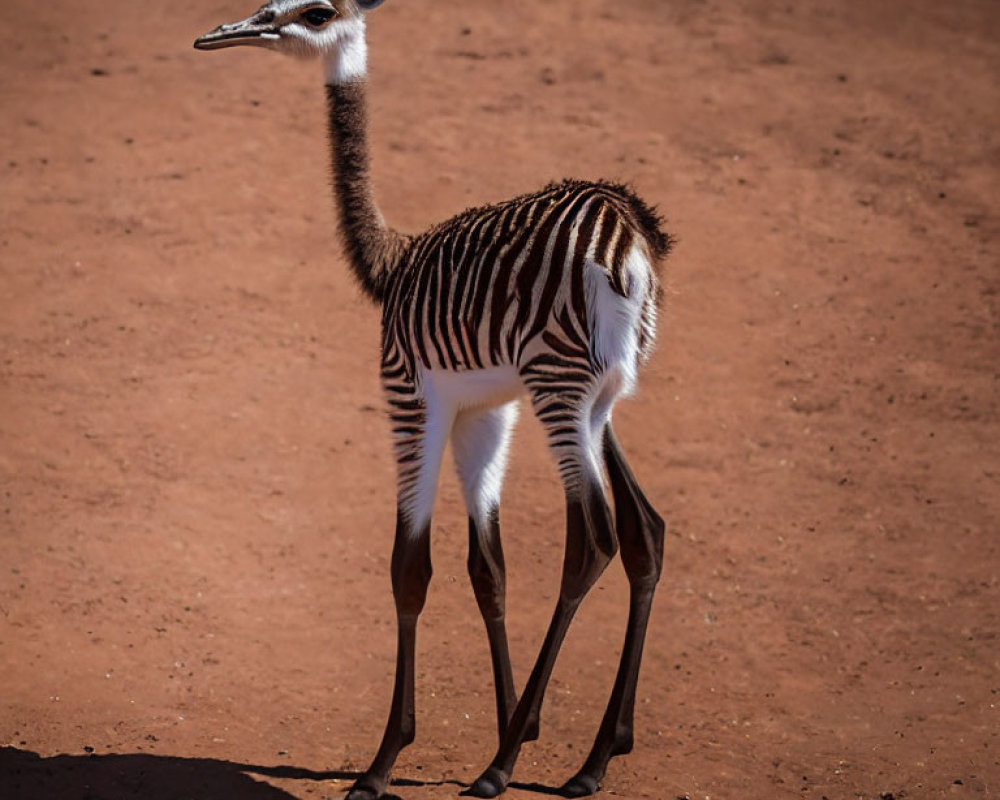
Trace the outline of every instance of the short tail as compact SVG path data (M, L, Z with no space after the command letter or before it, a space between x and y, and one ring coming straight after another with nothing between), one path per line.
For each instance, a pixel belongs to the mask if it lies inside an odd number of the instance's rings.
M639 233L648 245L654 268L658 268L660 263L667 258L675 242L672 236L664 230L664 219L655 207L648 204L626 185L618 185L617 189L627 203L630 215Z

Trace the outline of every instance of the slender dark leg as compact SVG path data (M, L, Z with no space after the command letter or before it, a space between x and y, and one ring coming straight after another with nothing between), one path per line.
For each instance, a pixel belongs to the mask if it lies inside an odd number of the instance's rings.
M496 699L498 732L501 740L506 732L516 701L505 620L505 563L499 533L499 509L494 507L481 524L471 515L469 521L469 545L468 570L478 605L485 624L491 653Z
M495 797L504 791L509 780L520 749L529 731L536 730L545 690L559 650L577 608L616 552L616 542L608 504L598 481L592 479L584 486L580 497L568 496L566 545L559 600L535 665L501 742L499 749L490 766L465 794L477 797Z
M499 407L486 409L467 409L457 416L451 433L453 453L469 513L469 545L468 570L477 602L485 624L492 659L499 737L503 738L516 702L505 621L505 566L499 531L499 513L500 491L510 437L517 415L516 402Z
M563 786L562 793L568 797L582 797L594 793L611 757L630 752L633 746L633 723L636 692L643 647L655 587L662 569L665 524L642 492L628 465L609 424L604 436L604 455L615 504L617 529L623 562L630 585L630 608L625 642L612 694L592 749L582 769Z
M346 800L374 800L385 792L392 767L400 751L414 740L415 732L414 680L415 676L415 640L417 619L424 605L431 574L429 521L419 530L414 530L402 511L398 511L396 532L391 563L391 578L397 613L398 635L396 674L390 713L381 745L370 767L356 782L348 794Z

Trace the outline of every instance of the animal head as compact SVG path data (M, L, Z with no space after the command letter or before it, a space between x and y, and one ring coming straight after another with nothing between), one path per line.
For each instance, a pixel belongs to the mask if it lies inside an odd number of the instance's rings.
M301 57L329 57L364 38L364 13L382 4L383 0L271 0L252 15L240 21L221 25L197 39L194 44L196 49L209 50L243 45L258 46Z

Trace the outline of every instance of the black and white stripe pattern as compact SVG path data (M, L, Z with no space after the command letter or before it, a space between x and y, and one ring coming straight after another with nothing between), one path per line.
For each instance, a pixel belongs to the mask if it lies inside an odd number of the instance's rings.
M654 338L659 285L655 265L669 249L669 239L659 231L654 214L625 187L610 184L569 181L497 205L471 210L413 239L402 261L379 288L383 307L382 377L389 403L400 469L400 489L404 507L423 517L431 510L415 498L421 463L429 452L423 446L428 424L424 376L438 372L466 373L511 368L528 392L558 454L564 479L572 482L579 461L580 414L587 410L588 398L598 403L601 378L612 366L620 372L621 384L604 402L608 405L631 387L638 364L648 356ZM601 337L610 328L605 338L623 338L634 343L623 351ZM601 301L601 282L610 295ZM602 321L600 313L618 317ZM621 323L632 329L615 330Z

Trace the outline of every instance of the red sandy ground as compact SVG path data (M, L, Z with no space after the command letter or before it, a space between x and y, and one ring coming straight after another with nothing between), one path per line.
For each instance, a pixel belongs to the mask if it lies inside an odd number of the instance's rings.
M666 571L656 602L638 700L635 753L612 762L604 791L624 798L989 798L1000 792L1000 389L998 215L1000 6L987 0L833 2L389 0L370 21L375 179L387 218L406 231L566 175L626 179L663 211L679 244L667 265L668 293L658 350L637 398L620 406L618 428L640 478L670 524ZM255 50L202 55L189 47L196 34L253 10L242 2L6 2L0 30L0 276L0 796L14 800L337 799L375 751L387 711L396 645L387 567L394 513L393 469L376 374L378 315L362 301L342 262L330 201L320 70ZM400 757L394 793L406 798L452 798L493 756L495 738L488 652L464 569L466 526L455 478L444 475L434 530L435 579L418 638L418 741ZM625 625L626 585L616 564L584 605L551 682L539 742L525 746L510 798L533 798L573 774L589 748L608 694ZM524 416L507 485L504 524L510 574L510 628L518 682L525 680L554 602L563 536L561 494L537 424Z

